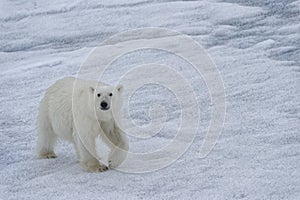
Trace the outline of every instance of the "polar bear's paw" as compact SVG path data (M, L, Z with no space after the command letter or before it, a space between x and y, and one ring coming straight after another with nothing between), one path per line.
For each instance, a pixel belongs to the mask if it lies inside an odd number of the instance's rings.
M109 168L107 166L100 164L98 170L101 172L107 171Z
M116 168L115 167L112 162L113 161L109 160L108 164L110 165L108 165L110 169Z
M55 153L53 152L49 152L45 153L41 154L40 153L39 158L44 159L49 159L56 158L57 157Z
M89 162L82 163L82 165L87 172L103 172L108 170L109 168L106 166L102 164L97 161L87 161Z

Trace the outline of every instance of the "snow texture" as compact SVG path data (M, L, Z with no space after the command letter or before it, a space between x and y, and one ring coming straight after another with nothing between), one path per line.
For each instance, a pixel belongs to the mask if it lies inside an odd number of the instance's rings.
M153 0L114 1L55 0L51 1L1 0L0 7L0 109L0 134L0 199L160 199L300 199L300 89L300 0L207 0L199 1ZM71 75L75 76L80 66L93 48L113 34L135 28L160 27L173 29L190 36L205 48L217 65L225 85L227 112L223 132L213 151L204 159L198 159L197 156L210 120L210 108L209 93L201 77L195 77L188 63L165 52L154 50L141 51L126 55L115 62L104 78L107 83L114 83L128 67L144 63L154 62L171 66L190 80L195 89L201 112L201 124L194 142L185 154L170 166L151 173L137 174L124 173L114 170L101 173L87 173L83 171L76 159L75 151L72 145L64 142L58 142L56 153L59 157L49 160L39 160L35 153L37 108L46 88L62 77ZM153 103L163 105L167 112L167 123L160 133L146 140L130 138L130 149L135 152L153 151L165 145L176 133L179 121L179 107L172 93L165 88L155 85L145 85L133 96L129 106L132 118L136 123L141 125L149 123L148 109Z

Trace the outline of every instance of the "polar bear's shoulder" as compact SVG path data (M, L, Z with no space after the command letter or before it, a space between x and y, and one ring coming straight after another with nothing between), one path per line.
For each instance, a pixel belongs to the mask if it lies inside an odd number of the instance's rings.
M69 89L75 87L79 90L86 90L90 88L88 87L96 87L94 88L101 86L108 86L107 84L100 82L99 82L95 80L86 80L73 77L66 77L61 79L57 81L56 82L56 83L52 85L52 88L67 88Z
M94 80L89 80L83 79L72 77L66 77L64 78L59 80L54 84L63 85L73 85L86 87L89 86L108 86L108 85L102 82L101 82Z
M53 90L60 88L60 89L64 88L68 88L68 89L72 88L74 83L75 79L74 77L65 77L65 78L58 80L48 89Z
M73 77L66 77L56 81L52 86L47 89L46 94L46 98L57 98L72 98L72 95L78 97L86 98L89 95L87 95L90 91L91 87L93 88L97 88L102 86L106 86L106 84L104 83L93 80L86 80Z

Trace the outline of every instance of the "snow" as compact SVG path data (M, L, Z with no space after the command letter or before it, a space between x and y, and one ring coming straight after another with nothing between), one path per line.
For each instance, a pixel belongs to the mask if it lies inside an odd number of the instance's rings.
M110 1L90 1L76 0L71 3L65 0L43 1L16 1L2 0L0 7L0 88L0 134L0 199L202 199L298 199L300 195L300 137L299 133L300 111L299 90L300 56L300 18L299 1L291 0L282 1L272 0L235 0L169 1L158 0ZM35 124L38 105L46 89L57 80L65 76L76 75L81 65L95 46L114 34L135 28L158 27L169 28L189 35L206 49L218 67L224 83L226 96L226 118L222 134L212 152L205 159L199 159L198 154L209 124L211 110L209 92L201 77L196 76L188 63L171 54L156 50L147 50L130 53L115 61L104 76L104 81L113 84L128 69L140 64L157 63L170 66L189 80L194 89L201 113L199 130L192 144L185 154L169 166L150 173L133 174L112 170L97 174L84 172L77 161L73 146L65 142L58 142L56 153L59 157L49 160L38 160L35 152L36 130ZM174 96L168 89L155 85L146 85L136 92L127 106L134 123L141 125L149 124L152 118L164 118L167 122L160 133L145 139L130 137L130 148L135 152L153 151L167 145L176 134L180 117L180 108ZM166 115L151 111L156 103L164 108Z

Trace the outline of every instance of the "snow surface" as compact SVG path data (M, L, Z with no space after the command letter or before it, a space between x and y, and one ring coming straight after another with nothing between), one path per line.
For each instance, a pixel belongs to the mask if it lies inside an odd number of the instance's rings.
M0 141L0 198L4 200L9 199L300 199L300 103L299 95L300 75L300 0L225 0L181 1L164 0L104 1L90 0L16 1L2 0L0 4L0 68L1 72L0 109L1 134ZM36 128L35 123L38 105L46 89L57 80L65 76L76 75L77 71L92 49L107 38L118 32L141 27L161 27L173 29L188 35L205 47L217 65L225 85L227 111L223 133L213 151L204 159L198 159L197 155L210 119L209 96L205 83L198 77L194 77L188 64L170 54L158 51L144 51L126 55L115 62L105 78L105 82L114 83L126 68L137 64L154 62L170 65L190 79L196 93L201 111L201 125L193 144L183 156L170 166L151 173L137 174L125 173L113 170L97 174L84 172L77 161L73 146L61 141L57 146L58 159L38 160L35 153ZM166 118L168 123L160 133L149 139L145 140L130 138L130 148L136 152L150 151L162 147L175 135L179 120L178 112L179 108L171 93L164 88L148 85L135 94L130 102L131 116L137 124L148 124L150 119L147 112L150 104L157 103L164 105L169 114Z

